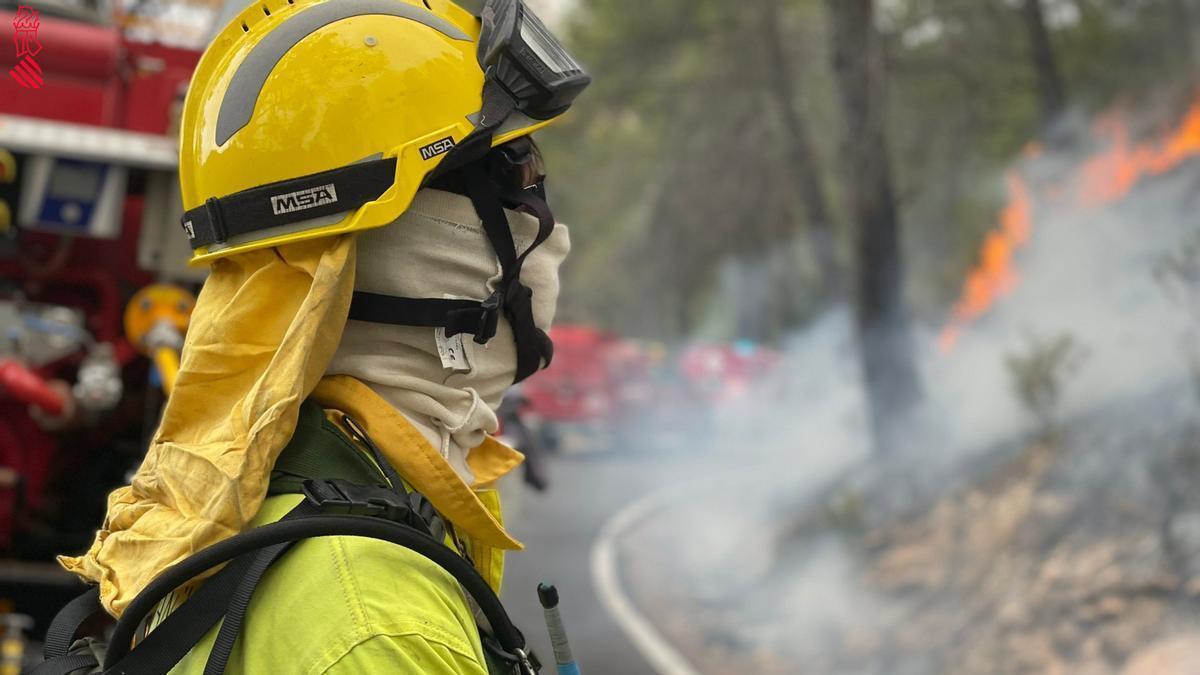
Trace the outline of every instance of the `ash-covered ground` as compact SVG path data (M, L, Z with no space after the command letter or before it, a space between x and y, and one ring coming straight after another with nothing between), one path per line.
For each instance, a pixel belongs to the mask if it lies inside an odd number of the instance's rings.
M744 509L715 518L710 504L688 503L644 526L627 541L623 551L632 591L642 607L704 672L909 673L1096 673L1163 674L1200 672L1200 466L1200 407L1185 384L1117 402L1068 422L1056 440L1006 444L955 468L942 468L935 480L884 470L856 471L809 499L790 503L773 490L725 490L724 499L744 501ZM780 508L803 514L781 529ZM709 527L702 531L677 523L709 520Z

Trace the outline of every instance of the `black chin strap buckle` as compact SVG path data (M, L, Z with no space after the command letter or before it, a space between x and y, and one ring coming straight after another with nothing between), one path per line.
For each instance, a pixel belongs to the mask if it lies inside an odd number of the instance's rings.
M499 325L499 320L503 307L503 300L504 294L502 290L497 290L481 303L481 312L478 325L475 332L474 341L478 344L485 344L495 336Z

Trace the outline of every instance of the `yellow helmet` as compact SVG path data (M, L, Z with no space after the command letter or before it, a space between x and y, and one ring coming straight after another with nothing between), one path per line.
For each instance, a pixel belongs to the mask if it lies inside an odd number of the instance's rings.
M591 79L520 0L488 0L480 20L449 0L263 0L253 3L220 32L201 59L188 92L182 120L180 176L185 212L182 224L193 246L193 264L246 251L383 226L398 219L433 172L476 160L493 147L530 134L560 116Z

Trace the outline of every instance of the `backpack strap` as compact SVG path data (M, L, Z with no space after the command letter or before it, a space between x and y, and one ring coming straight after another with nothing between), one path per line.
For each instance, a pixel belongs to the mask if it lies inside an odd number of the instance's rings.
M280 521L249 530L202 550L162 573L131 602L114 629L102 672L130 675L157 675L171 670L218 622L223 622L205 668L206 675L223 673L240 634L253 593L268 569L299 541L322 536L353 536L377 539L403 546L435 562L454 578L475 602L492 630L483 637L488 660L498 660L508 672L531 675L541 669L534 656L526 652L524 638L508 616L496 594L471 563L443 543L445 523L425 497L401 484L392 487L380 468L334 424L327 419L318 403L304 403L293 439L284 450L273 471L270 494L301 493L305 499ZM55 619L47 638L46 661L35 672L39 675L65 675L81 668L98 666L94 657L66 654L83 623L101 610L97 589L92 589L65 607ZM168 595L211 568L226 565L132 649L133 637L146 616ZM378 450L355 425L353 431L378 457Z
M44 659L52 659L66 656L85 622L104 611L99 598L99 587L91 587L66 605L57 613L47 631L43 649Z
M233 596L242 580L247 578L259 552L245 554L235 559L219 572L199 586L195 593L142 640L130 651L129 646L146 613L139 612L132 604L117 623L104 664L104 672L126 675L150 675L168 672L225 616ZM134 603L143 597L144 593L135 598Z
M91 674L99 665L97 658L91 654L75 654L65 655L43 662L30 671L29 675L71 675L79 671Z
M71 653L71 648L85 623L100 615L107 616L100 602L98 587L92 587L74 599L60 610L53 620L47 631L43 649L45 661L37 666L31 671L31 675L69 675L78 671L91 672L100 665L95 653Z
M219 631L205 666L205 675L218 675L224 672L231 654L240 634L251 598L267 569L292 547L295 542L285 542L261 550L254 554L247 571L234 590Z
M104 670L124 673L165 672L132 670L127 667L127 659L150 647L152 638L161 633L160 644L186 646L185 653L198 642L169 637L168 631L174 631L168 624L174 617L194 605L206 604L199 595L218 580L214 577L131 652L129 646L138 623L169 593L210 568L233 560L249 568L253 557L242 557L281 544L322 536L357 536L387 541L410 549L437 564L456 579L480 609L491 626L501 654L514 672L530 675L536 671L525 649L524 637L512 622L496 594L470 563L428 533L408 524L365 515L290 515L281 521L256 528L218 543L201 551L171 568L157 578L129 605L114 631ZM231 599L238 586L236 582L222 582L221 595ZM218 605L222 617L229 606L228 600ZM374 510L380 507L375 503L362 505L363 509ZM240 578L246 570L240 570L228 576ZM305 505L312 505L311 497L306 497Z
M176 665L226 613L226 609L242 580L249 578L253 563L259 554L248 554L232 562L205 583L176 611L171 613L160 626L139 643L137 648L118 664L119 672L129 675L148 675L165 673ZM94 669L101 665L93 654L67 654L83 621L103 611L98 600L98 590L93 588L73 601L56 616L47 634L47 643L44 653L47 660L33 671L39 675L66 675L82 668ZM133 621L128 611L122 620L136 631L142 620ZM83 616L83 612L93 601L97 612ZM118 633L124 630L120 620L117 625ZM103 672L112 672L112 668L105 668Z

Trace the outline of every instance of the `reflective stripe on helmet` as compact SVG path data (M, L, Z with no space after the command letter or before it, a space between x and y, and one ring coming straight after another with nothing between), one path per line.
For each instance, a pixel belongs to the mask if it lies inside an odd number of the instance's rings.
M301 11L274 29L257 44L236 71L222 101L216 125L216 144L223 145L238 131L249 123L262 88L278 61L301 40L317 30L339 20L361 15L383 15L409 19L430 27L455 40L470 41L470 37L448 21L426 10L394 0L343 0L338 2L326 2Z

